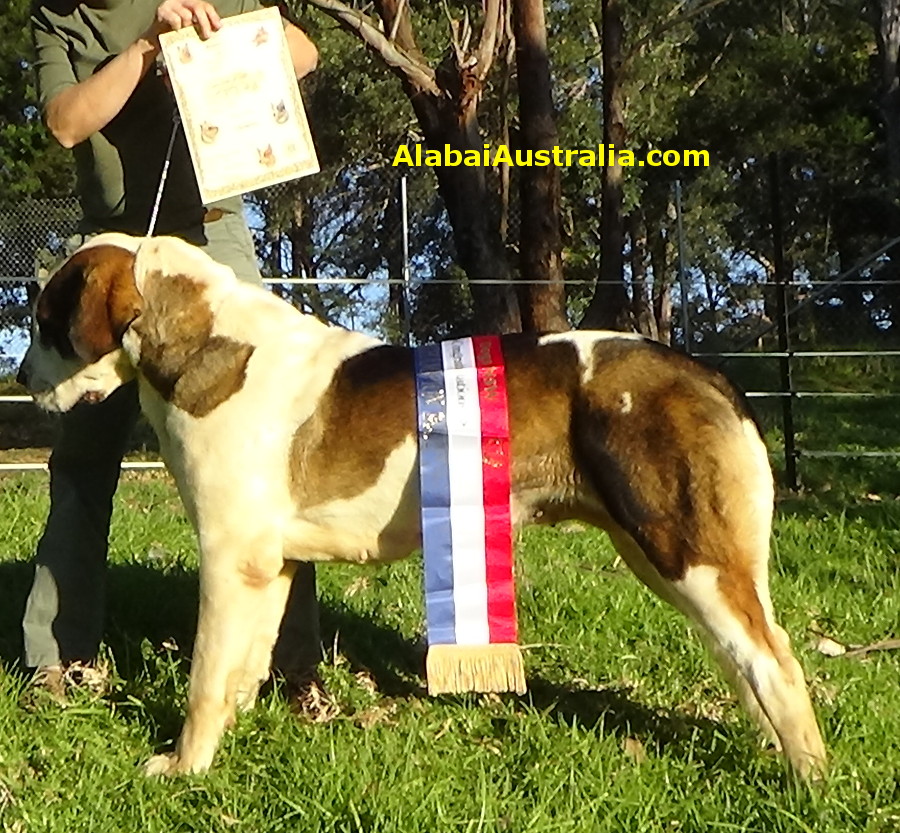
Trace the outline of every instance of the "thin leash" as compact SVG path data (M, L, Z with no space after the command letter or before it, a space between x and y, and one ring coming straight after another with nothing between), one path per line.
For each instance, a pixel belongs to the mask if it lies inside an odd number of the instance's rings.
M158 217L159 210L170 164L174 143L178 129L181 124L180 114L177 107L173 110L173 122L172 129L160 177L160 180L149 222L146 237L152 237L154 233Z

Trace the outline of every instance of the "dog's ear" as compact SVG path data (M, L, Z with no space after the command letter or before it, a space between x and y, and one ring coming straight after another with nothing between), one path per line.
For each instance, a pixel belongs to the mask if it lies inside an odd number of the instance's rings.
M136 286L134 267L135 260L134 255L121 249L115 250L124 255L126 262L118 264L122 267L115 272L107 294L107 307L109 315L110 330L117 345L121 345L124 334L128 329L142 313L144 304L143 299Z
M85 251L92 254L84 273L84 288L78 312L73 321L70 334L73 345L81 357L91 362L121 346L123 337L128 328L141 313L143 301L136 287L134 272L134 255L130 252L114 246L99 246Z
M124 333L141 313L143 302L134 281L134 254L118 247L101 245L78 251L53 275L38 299L36 314L42 338L48 338L63 356L67 351L90 363L120 347Z

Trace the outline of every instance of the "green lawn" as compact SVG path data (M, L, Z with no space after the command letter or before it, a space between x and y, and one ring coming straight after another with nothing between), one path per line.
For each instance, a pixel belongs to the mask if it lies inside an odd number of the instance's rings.
M100 699L82 693L66 708L28 691L19 661L21 610L30 580L27 562L47 511L44 474L0 477L0 827L8 832L269 831L696 831L900 831L900 719L899 652L873 653L863 660L825 657L811 648L815 628L847 643L866 643L896 635L900 612L897 552L900 547L900 505L888 500L845 508L798 502L781 507L776 530L772 580L776 604L807 671L834 763L828 783L809 791L791 784L778 758L764 751L682 619L645 592L618 562L602 535L574 528L529 530L519 548L520 621L531 693L524 697L426 697L422 676L420 566L414 561L383 568L324 567L319 570L327 654L324 676L342 711L331 723L298 722L274 690L227 735L210 775L156 782L142 777L138 764L173 741L181 723L196 602L195 554L191 532L167 479L127 474L119 492L111 549L108 655L114 665L114 690Z

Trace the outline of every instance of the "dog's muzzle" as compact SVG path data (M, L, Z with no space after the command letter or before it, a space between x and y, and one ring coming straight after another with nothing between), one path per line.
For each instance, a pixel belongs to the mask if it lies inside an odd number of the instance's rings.
M107 397L107 394L103 392L95 390L89 390L82 395L76 404L97 404L104 401Z

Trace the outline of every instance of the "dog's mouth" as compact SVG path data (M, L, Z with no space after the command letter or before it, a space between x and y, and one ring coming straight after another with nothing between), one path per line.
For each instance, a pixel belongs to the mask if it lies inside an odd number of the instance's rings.
M77 404L85 403L86 404L97 404L105 400L107 396L105 392L94 390L89 390L82 394L82 395L79 399Z
M107 399L107 394L97 390L90 390L83 393L76 401L67 403L59 397L54 389L50 389L31 393L35 402L42 410L52 413L63 413L82 403L90 405L99 403Z

